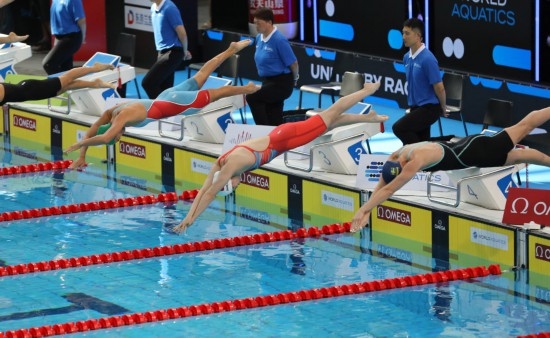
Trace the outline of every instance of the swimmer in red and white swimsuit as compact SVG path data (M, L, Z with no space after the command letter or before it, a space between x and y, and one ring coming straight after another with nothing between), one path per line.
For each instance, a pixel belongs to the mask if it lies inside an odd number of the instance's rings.
M133 100L108 109L102 115L90 128L82 140L67 148L65 152L81 149L80 157L71 164L70 168L79 168L86 165L85 158L87 146L107 144L119 140L127 126L140 127L152 121L180 114L194 114L210 103L222 98L238 95L249 94L256 91L260 88L251 82L245 86L225 86L217 88L202 90L200 89L209 77L225 60L250 44L251 40L242 40L238 42L232 42L227 49L210 60L191 78L163 92L154 100L145 99L141 100Z
M314 116L304 121L282 124L271 131L268 135L252 139L237 145L222 155L212 166L203 186L197 195L186 217L174 230L178 232L183 231L194 222L199 215L205 210L219 192L230 190L225 188L226 184L231 180L231 188L236 187L240 181L240 176L243 172L255 169L269 162L282 153L291 149L307 144L330 129L345 125L357 123L381 123L387 120L388 116L378 115L373 111L365 115L343 114L351 107L376 91L381 83L367 83L362 90L356 92L341 98L329 108Z

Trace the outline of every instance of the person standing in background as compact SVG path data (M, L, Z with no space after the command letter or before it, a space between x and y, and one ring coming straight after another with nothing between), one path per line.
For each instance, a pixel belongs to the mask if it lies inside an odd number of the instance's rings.
M404 21L402 33L404 45L410 49L404 56L403 62L405 66L408 96L407 98L410 112L399 119L393 126L393 132L400 139L404 145L429 140L431 125L436 122L441 115L446 114L446 95L437 60L433 54L427 49L422 41L423 37L423 22L415 17Z
M51 50L51 40L50 15L49 7L50 3L50 0L34 0L33 3L35 7L38 12L38 19L40 22L42 32L42 36L41 40L37 42L33 49L34 52L47 51Z
M86 20L82 0L53 0L50 9L50 22L52 33L55 37L55 41L53 47L43 60L42 64L44 69L48 75L59 73L73 68L73 56L80 48L85 41L86 33Z
M157 60L146 74L142 82L142 86L150 99L154 99L163 91L173 86L174 82L174 73L183 60L189 60L192 56L188 49L188 42L187 35L180 12L174 3L170 0L151 0L152 4L151 9L152 14L151 17L156 48L158 52Z
M259 7L253 14L255 23L258 33L255 43L256 43L255 60L259 76L262 78L262 85L260 90L255 93L247 95L246 98L255 122L258 125L266 125L277 126L283 123L282 113L283 115L284 102L292 93L293 89L299 78L299 68L297 60L287 39L277 29L273 24L274 16L272 9L264 7Z
M14 21L13 19L14 15L12 9L13 6L9 5L15 0L0 0L0 33L4 34L8 34L14 30Z

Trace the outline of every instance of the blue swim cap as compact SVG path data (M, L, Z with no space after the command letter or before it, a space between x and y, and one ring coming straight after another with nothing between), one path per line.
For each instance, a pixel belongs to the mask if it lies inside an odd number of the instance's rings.
M401 173L402 169L402 168L399 162L390 161L386 161L383 166L382 171L382 177L386 183L390 183L395 177Z
M105 133L111 126L111 123L109 123L99 126L97 131L96 135L100 135ZM107 145L111 145L115 144L115 139L113 139L107 143Z

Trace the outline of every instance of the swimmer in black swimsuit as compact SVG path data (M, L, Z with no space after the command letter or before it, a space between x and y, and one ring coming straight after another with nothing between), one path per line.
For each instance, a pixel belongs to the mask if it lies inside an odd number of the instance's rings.
M347 114L342 114L355 104L378 90L380 83L366 83L363 89L343 97L331 106L317 115L304 121L285 123L272 130L268 135L251 139L237 145L222 155L214 162L206 179L184 220L173 230L177 232L182 232L195 221L198 216L206 209L220 191L229 192L240 183L241 173L255 169L270 161L283 152L306 144L323 134L328 130L341 126L357 123L381 123L389 118L385 115L378 115L372 109L367 115ZM227 184L231 188L226 188Z
M527 148L515 148L516 145L534 129L550 120L550 107L539 110L533 111L516 124L492 136L472 135L465 138L456 143L442 142L422 142L404 146L390 155L382 170L382 177L368 200L356 213L352 221L351 231L357 231L367 224L372 209L386 200L415 176L418 171L432 171L461 169L469 167L485 167L504 166L525 163L546 166L550 166L550 157L538 150Z
M107 83L100 79L96 79L93 81L79 80L80 77L93 73L109 69L114 69L113 65L99 63L95 63L92 67L80 67L74 68L58 76L49 78L42 80L24 80L16 84L0 83L0 105L10 102L22 102L32 100L39 100L54 97L68 90L84 88L111 88L116 89L117 83Z

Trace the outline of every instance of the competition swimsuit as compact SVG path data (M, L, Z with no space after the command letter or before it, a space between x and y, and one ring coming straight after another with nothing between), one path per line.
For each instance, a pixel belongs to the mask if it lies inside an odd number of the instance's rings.
M198 90L198 86L195 79L191 78L176 86L163 91L155 100L146 99L138 100L133 100L120 105L112 112L115 114L128 105L136 102L142 104L145 108L147 112L147 117L142 121L132 126L137 127L141 127L155 120L174 116L180 114L191 115L196 113L210 103L210 96L208 90Z
M61 89L61 80L57 77L53 77L42 80L24 80L17 84L2 83L4 90L4 96L0 103L1 106L8 102L22 102L30 100L40 100L55 97Z
M221 162L233 151L237 148L244 148L251 152L255 157L255 162L248 170L253 170L258 168L262 165L269 162L280 154L288 150L301 146L310 142L321 135L326 131L327 127L320 115L316 115L304 121L288 123L283 124L275 128L269 133L270 141L265 150L259 151L253 149L245 145L236 145L218 158L218 163L221 167Z
M491 136L477 134L466 137L455 143L451 142L435 142L443 148L443 155L441 159L435 163L421 170L433 172L441 170L453 170L471 167L492 167L503 166L506 162L508 153L516 147L506 131L501 131L496 134Z

